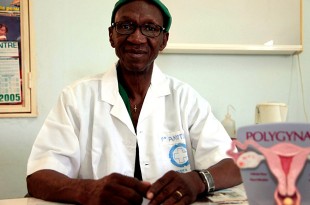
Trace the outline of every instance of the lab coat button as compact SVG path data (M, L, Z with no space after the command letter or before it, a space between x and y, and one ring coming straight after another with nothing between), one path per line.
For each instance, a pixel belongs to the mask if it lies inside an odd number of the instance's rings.
M150 166L150 163L146 161L145 162L144 160L143 165L146 167Z

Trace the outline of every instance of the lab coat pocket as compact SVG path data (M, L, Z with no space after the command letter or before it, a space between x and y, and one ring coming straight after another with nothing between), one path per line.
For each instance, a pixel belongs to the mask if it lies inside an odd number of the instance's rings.
M176 132L164 133L161 137L162 152L164 156L161 157L166 158L169 165L170 170L174 170L180 172L185 172L190 171L190 167L188 151L185 136L183 131L178 131Z
M173 170L179 172L186 172L190 171L189 154L188 156L187 145L185 137L183 130L180 131L160 133L156 133L148 139L153 139L152 143L147 143L146 147L148 147L146 151L147 155L144 162L142 159L142 173L145 169L144 175L144 179L148 181L153 182L170 170Z

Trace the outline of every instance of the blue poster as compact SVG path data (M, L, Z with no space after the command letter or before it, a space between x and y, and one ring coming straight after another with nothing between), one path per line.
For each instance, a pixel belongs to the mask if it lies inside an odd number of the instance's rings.
M15 41L20 41L21 32L20 25L20 0L0 0L0 40Z

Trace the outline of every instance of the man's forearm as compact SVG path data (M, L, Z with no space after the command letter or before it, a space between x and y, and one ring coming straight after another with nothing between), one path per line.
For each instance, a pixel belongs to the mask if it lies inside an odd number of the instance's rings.
M83 199L80 197L84 195L82 193L85 186L82 185L89 181L90 184L92 180L85 180L82 184L80 179L72 179L62 174L52 170L40 170L27 177L27 185L29 194L34 197L49 201L53 201L82 204Z
M117 204L141 204L145 195L151 184L148 182L139 181L138 179L117 173L113 173L100 179L72 179L62 174L52 170L41 170L30 175L27 179L29 194L34 197L49 201L53 201L87 205L106 205Z
M238 184L242 183L242 179L241 177L239 168L236 165L232 159L225 159L209 168L208 169L212 176L215 184L215 189L217 190L226 188L238 185Z

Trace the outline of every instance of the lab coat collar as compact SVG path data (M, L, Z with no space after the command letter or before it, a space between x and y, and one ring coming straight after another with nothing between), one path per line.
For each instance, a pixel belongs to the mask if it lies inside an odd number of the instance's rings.
M158 66L154 63L153 71L151 81L151 87L152 89L155 93L157 97L168 95L170 94L170 92L168 80L166 75L162 73L162 72Z
M117 63L112 68L107 71L102 77L100 84L100 99L105 102L109 103L112 107L111 114L119 119L124 122L133 133L135 133L135 131L130 118L127 111L125 104L119 93L118 87L117 72ZM166 76L164 75L156 64L154 64L152 76L151 81L150 89L148 90L147 97L149 100L149 96L152 99L150 103L146 105L146 113L140 112L140 118L142 119L148 116L156 105L157 102L155 102L157 98L170 94L169 83Z
M104 74L101 80L100 87L100 94L101 92L100 99L103 101L107 102L112 105L115 105L117 101L120 97L118 90L117 70L116 68L117 64L116 64ZM151 85L152 89L155 93L154 94L159 97L159 96L163 96L171 94L170 93L170 91L168 82L167 78L162 72L156 64L154 63L153 71L151 81Z

